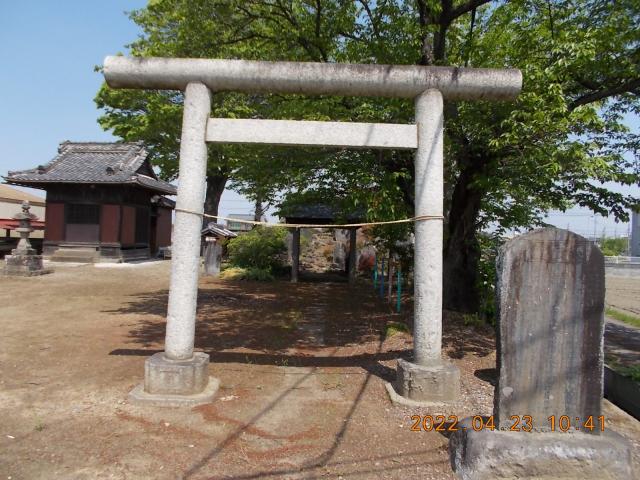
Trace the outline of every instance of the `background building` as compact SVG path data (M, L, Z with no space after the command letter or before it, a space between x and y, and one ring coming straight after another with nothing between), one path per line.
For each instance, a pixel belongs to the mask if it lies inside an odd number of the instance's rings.
M4 179L9 183L46 190L46 224L43 253L53 261L124 261L148 258L156 253L159 248L170 245L173 201L161 195L176 195L176 187L157 178L147 158L147 153L142 143L74 143L66 141L60 144L57 156L49 163L29 170L10 172Z
M253 224L234 221L234 220L243 220L254 221L254 214L229 214L228 218L233 220L227 220L226 224L226 228L232 232L236 233L240 233L249 231L255 228Z

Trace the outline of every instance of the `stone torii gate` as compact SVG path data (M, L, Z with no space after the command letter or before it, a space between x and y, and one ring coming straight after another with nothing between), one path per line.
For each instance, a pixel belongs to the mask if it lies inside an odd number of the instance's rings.
M179 182L172 246L172 265L164 352L157 353L145 361L145 382L131 392L131 399L164 405L194 404L212 401L219 382L208 376L208 354L193 351L199 268L200 234L204 201L207 158L206 142L397 149L415 149L415 213L414 290L414 353L412 363L399 359L397 381L392 396L412 402L443 402L455 400L459 389L459 370L441 358L442 325L443 173L443 100L512 100L521 91L522 77L519 70L410 66L161 58L134 58L110 56L104 60L104 77L111 88L168 89L184 91L184 111L180 151ZM294 94L412 98L415 102L415 124L392 124L210 118L211 94L218 91Z

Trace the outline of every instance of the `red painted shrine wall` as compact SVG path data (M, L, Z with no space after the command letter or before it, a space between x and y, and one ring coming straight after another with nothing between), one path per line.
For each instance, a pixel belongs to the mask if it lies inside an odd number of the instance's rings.
M123 206L122 209L121 236L121 243L123 246L127 245L131 245L135 244L135 207Z
M64 203L51 203L47 202L46 206L45 223L45 240L50 241L63 241L64 239L65 226Z
M165 247L171 245L172 221L172 210L167 208L158 208L158 213L156 229L156 243L157 247Z
M100 241L107 243L115 243L119 241L120 227L120 205L112 205L106 204L102 206L100 229Z

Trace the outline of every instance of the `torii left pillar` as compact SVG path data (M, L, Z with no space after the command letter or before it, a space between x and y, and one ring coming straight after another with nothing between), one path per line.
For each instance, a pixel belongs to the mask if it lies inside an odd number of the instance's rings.
M180 153L178 194L172 240L172 265L164 352L160 352L147 359L145 365L145 381L129 394L133 401L169 406L196 405L211 402L219 386L219 381L208 374L209 355L203 352L194 352L195 327L200 259L199 251L203 208L206 191L205 184L207 160L206 129L211 107L211 91L202 83L191 83L186 86Z

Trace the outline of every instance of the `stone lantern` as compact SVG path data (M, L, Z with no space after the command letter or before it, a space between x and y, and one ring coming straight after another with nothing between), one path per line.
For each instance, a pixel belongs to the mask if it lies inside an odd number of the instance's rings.
M45 274L51 271L44 268L42 255L37 255L36 249L33 249L29 241L29 235L33 230L30 222L38 217L29 212L30 206L28 201L22 202L22 211L12 217L19 222L19 226L16 230L21 236L16 248L12 250L11 255L5 256L5 274L13 276L31 276Z

